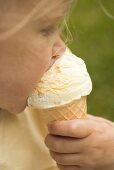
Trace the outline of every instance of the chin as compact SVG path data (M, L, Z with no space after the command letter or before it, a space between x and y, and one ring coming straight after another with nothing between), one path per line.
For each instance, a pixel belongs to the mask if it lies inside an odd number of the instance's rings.
M24 108L12 108L14 109L11 108L6 110L8 111L8 112L12 114L17 114L21 113L26 109Z
M13 114L17 114L22 113L25 109L27 105L25 101L25 103L21 105L15 105L14 107L14 105L11 107L7 109L7 111Z

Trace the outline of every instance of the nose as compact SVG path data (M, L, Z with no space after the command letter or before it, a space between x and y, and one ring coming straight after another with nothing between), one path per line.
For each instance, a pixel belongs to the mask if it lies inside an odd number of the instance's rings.
M49 66L47 70L49 70L55 62L59 57L60 56L65 52L66 48L65 44L60 37L58 37L52 48L52 56Z
M60 56L65 52L66 48L65 44L61 38L59 36L58 38L54 44L52 50L52 54L53 58L55 56Z

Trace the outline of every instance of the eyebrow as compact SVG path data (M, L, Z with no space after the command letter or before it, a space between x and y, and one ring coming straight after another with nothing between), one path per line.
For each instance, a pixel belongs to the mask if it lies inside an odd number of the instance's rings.
M42 20L42 22L52 24L50 23L54 24L55 23L56 24L60 22L63 18L63 16L59 16L50 18L44 17Z
M37 27L39 28L37 29L42 29L43 27L47 27L53 25L57 26L61 21L62 23L63 16L57 16L55 17L44 17L37 20L36 21L32 21L32 24L33 22L36 26Z

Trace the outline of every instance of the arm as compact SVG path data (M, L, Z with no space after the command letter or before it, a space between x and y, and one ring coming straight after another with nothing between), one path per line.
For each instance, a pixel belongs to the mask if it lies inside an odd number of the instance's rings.
M114 170L114 126L113 122L107 120L99 117L91 116L89 115L87 119L85 120L81 120L77 119L68 121L56 121L50 124L49 129L50 134L46 137L45 142L50 151L50 153L52 157L57 163L58 167L62 170L94 170Z

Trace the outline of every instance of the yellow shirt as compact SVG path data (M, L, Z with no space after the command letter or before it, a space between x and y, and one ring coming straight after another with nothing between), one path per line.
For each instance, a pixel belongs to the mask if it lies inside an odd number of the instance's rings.
M26 107L25 111L17 115L13 115L4 111L0 112L0 170L59 170L56 166L56 164L52 159L46 146L45 147L44 139L48 132L47 131L47 127L44 121L43 120L43 116L35 110L30 109Z

